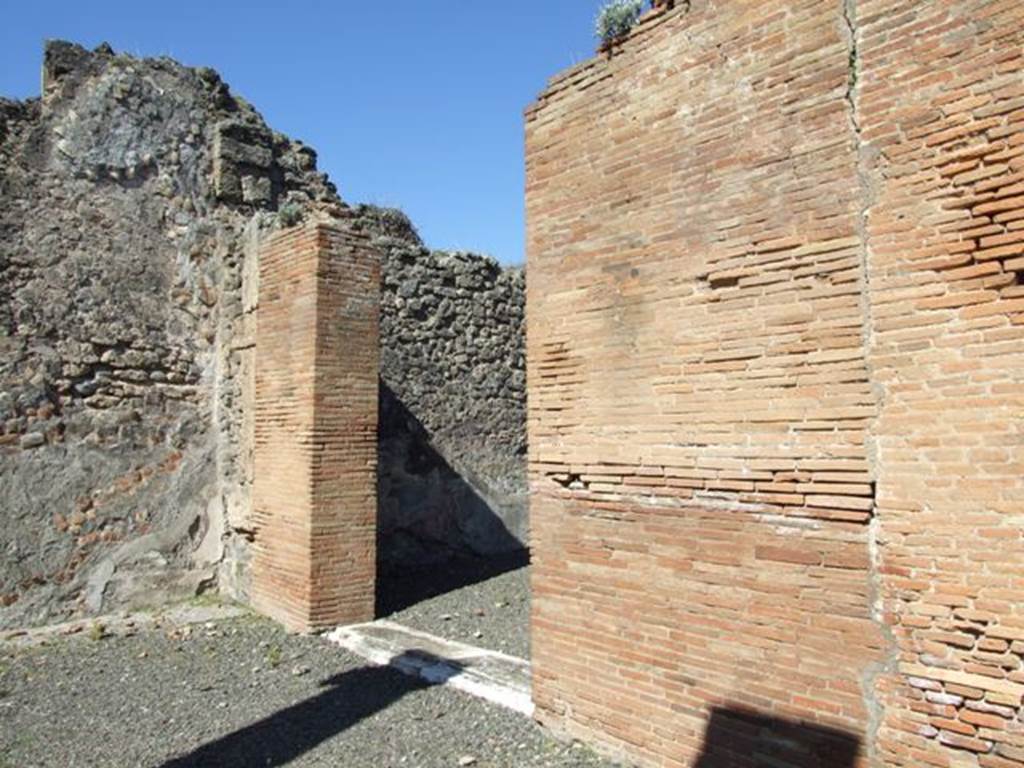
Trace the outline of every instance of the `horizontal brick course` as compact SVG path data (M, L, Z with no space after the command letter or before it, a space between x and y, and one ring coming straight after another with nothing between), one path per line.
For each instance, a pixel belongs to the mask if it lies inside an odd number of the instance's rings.
M1024 339L1014 317L1020 313L1020 232L1010 226L1024 214L1019 159L1024 125L1024 7L1019 3L913 3L878 0L859 3L861 68L859 108L873 188L868 215L870 302L876 320L869 350L882 408L875 432L884 611L891 624L901 674L878 688L885 717L879 737L881 759L888 765L1024 766L1024 752L1012 752L1021 742L1022 657L1005 646L1023 627L1024 534ZM923 72L942 73L940 80L916 82ZM922 680L937 684L927 693L911 682Z
M1020 766L1022 655L999 643L1019 642L1024 491L1021 273L1024 7L1008 2L903 2L709 3L696 0L683 9L649 15L621 46L560 76L527 112L528 378L534 572L534 675L539 719L649 765L682 766L723 757L710 742L752 712L813 742L806 751L774 756L777 765L835 765L833 730L857 745L842 765ZM757 763L739 750L736 765Z
M294 630L305 631L373 619L375 572L379 262L364 238L340 223L315 222L274 235L261 248L255 391L254 505L257 528L253 583L253 606Z

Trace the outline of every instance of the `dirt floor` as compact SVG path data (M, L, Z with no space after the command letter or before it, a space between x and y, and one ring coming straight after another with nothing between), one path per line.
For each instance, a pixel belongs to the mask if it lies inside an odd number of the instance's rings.
M343 766L347 768L405 766L478 766L482 768L548 766L612 766L581 746L556 742L525 717L446 688L427 686L390 669L375 668L318 637L289 636L271 622L248 614L185 626L172 623L105 629L96 623L70 636L54 636L41 645L0 644L0 767L11 768L97 766L177 768L188 766ZM520 569L433 597L390 617L429 631L520 654L528 647L526 628L526 569Z
M528 566L513 567L518 563L511 563L509 570L466 586L458 586L458 578L453 578L453 588L436 596L421 600L388 616L389 620L443 637L481 647L504 652L520 658L529 659L529 617L530 595ZM463 582L470 580L470 563L460 566L448 566L447 574L455 574L464 571Z

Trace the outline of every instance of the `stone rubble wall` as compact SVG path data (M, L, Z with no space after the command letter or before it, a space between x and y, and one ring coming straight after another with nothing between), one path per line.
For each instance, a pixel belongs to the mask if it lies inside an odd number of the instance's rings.
M40 624L121 607L142 607L216 588L244 602L250 599L252 543L260 531L252 513L253 392L259 249L269 234L318 212L352 218L327 177L317 171L315 151L274 131L209 68L190 69L168 59L136 59L102 46L91 52L69 43L52 42L45 49L42 98L21 103L0 99L0 553L0 627ZM462 554L487 554L520 546L525 534L523 277L484 258L427 251L402 214L362 208L351 224L384 241L380 518L382 562L398 569Z
M527 540L525 454L524 270L501 266L491 258L468 253L426 249L408 219L398 211L365 206L356 210L382 256L381 333L381 408L378 515L382 567L393 569L436 562L455 556L487 556L524 548Z
M333 187L315 168L313 151L270 130L255 111L235 96L212 70L187 68L167 59L139 60L101 47L92 53L70 43L47 44L41 100L0 103L0 500L0 626L41 624L76 614L150 605L218 586L229 595L247 599L249 543L254 534L248 499L251 482L251 415L247 412L252 366L255 247L261 232L277 226L273 211L282 204L308 208L340 205Z
M695 0L649 14L628 38L593 60L558 76L527 113L529 468L534 569L532 642L535 704L541 722L642 765L1014 767L1024 765L1023 473L1024 311L1022 307L1024 100L1024 7L1019 3L828 0L778 4Z

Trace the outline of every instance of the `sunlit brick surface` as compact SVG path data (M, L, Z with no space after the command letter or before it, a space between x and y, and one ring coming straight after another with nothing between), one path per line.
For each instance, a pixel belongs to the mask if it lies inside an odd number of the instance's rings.
M871 190L868 224L872 341L869 360L882 409L876 429L880 566L885 611L897 646L898 671L878 693L886 714L879 747L890 766L1024 766L1024 722L1020 705L1024 687L1024 255L1024 2L859 2L862 75L858 104Z
M378 356L379 261L363 237L339 223L313 223L274 235L261 250L257 341L254 504L257 524L253 587L253 606L291 628L306 631L373 618L375 577L376 455Z
M1022 255L1024 122L1021 64L1023 3L695 2L648 18L620 47L557 78L527 113L528 373L534 579L533 649L536 704L542 722L649 765L688 766L711 750L740 766L764 764L763 734L736 731L730 745L706 743L712 711L743 711L807 725L805 749L777 748L770 765L848 768L855 765L1023 766L1024 539ZM857 747L844 758L843 735Z

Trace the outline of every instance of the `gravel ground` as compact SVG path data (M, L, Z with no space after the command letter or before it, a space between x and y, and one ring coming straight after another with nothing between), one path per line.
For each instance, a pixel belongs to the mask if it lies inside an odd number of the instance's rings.
M370 667L321 638L290 636L268 621L248 616L182 629L147 629L129 637L97 638L98 631L50 641L46 646L26 649L0 646L0 766L11 768L99 766L181 768L188 766L330 766L386 768L390 766L476 766L480 768L550 766L611 767L585 748L557 743L526 718L443 687L427 687L393 670ZM526 573L510 573L483 589L488 604L519 599ZM521 616L521 599L508 613ZM502 625L490 624L488 633Z
M529 658L529 619L530 599L528 566L522 566L477 583L462 587L422 601L388 616L392 621L446 638L493 650L501 651L525 659Z

